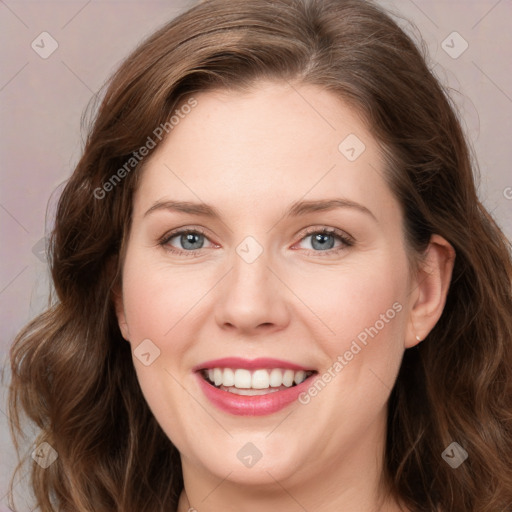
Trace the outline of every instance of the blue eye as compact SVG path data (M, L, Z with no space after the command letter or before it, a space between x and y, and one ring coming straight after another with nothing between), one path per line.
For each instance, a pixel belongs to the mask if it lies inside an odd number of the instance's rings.
M197 255L192 251L197 251L203 248L204 244L204 239L207 239L205 233L198 229L186 229L171 233L165 236L163 240L161 240L160 245L164 246L168 251L175 253L184 254L187 256L192 256ZM171 241L176 238L183 249L177 248L170 244Z
M321 229L315 228L306 232L299 242L301 242L309 238L313 249L306 249L307 253L316 255L320 255L338 253L346 249L354 244L354 240L349 236L339 230L332 228L325 228ZM178 230L165 235L158 243L170 252L186 256L199 256L198 251L205 249L204 244L205 240L209 240L205 232L198 228ZM340 242L340 246L336 248L334 246L336 238ZM176 239L180 247L177 247L170 242Z
M195 249L201 249L204 244L204 235L194 232L188 232L187 234L183 234L177 235L181 244L183 248L192 250Z
M301 243L304 240L310 239L313 250L308 249L308 252L316 254L323 253L320 255L338 253L355 244L352 238L338 230L333 228L324 228L320 230L317 228L307 231L305 236L301 239ZM341 246L334 248L335 240L337 239L341 242Z

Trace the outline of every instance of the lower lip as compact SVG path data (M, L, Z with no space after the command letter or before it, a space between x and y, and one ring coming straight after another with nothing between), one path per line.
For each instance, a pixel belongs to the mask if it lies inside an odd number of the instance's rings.
M316 374L308 378L300 384L281 391L271 392L267 394L250 396L244 395L239 395L221 390L209 383L197 371L196 375L199 380L199 385L208 399L218 408L233 415L252 416L268 415L281 410L296 400L301 393L307 390Z

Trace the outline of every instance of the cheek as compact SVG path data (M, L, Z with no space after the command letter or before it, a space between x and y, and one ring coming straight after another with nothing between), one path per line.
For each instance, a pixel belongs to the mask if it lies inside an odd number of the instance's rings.
M318 300L310 302L311 306L334 333L324 329L327 335L317 338L323 352L328 356L319 376L320 383L314 384L298 400L309 409L311 417L316 417L319 425L332 425L334 439L348 443L351 436L372 422L383 409L396 378L404 350L403 338L406 321L406 266L402 267L395 257L374 258L373 264L337 274L335 278L321 280L312 285L310 298L318 295ZM337 429L339 424L347 425L346 429ZM351 418L349 427L346 419Z
M363 424L383 407L394 384L403 354L406 321L407 263L405 256L383 253L378 257L368 258L367 263L360 260L358 264L333 272L330 276L309 282L308 304L325 325L320 324L323 335L314 336L326 356L325 365L321 374L323 382L303 397L303 403L311 402L313 416L320 415L326 423L330 421L325 403L333 404L336 411L328 413L341 421L348 414ZM321 394L322 398L316 399Z
M402 329L403 306L406 288L405 269L396 258L390 258L383 254L380 259L374 258L366 264L363 262L330 271L323 274L317 273L314 278L302 282L303 289L296 295L306 297L306 302L311 311L319 320L322 334L319 338L327 342L323 350L333 357L349 349L352 341L358 339L364 345L365 341L378 337L385 343ZM299 289L299 283L294 288Z
M194 410L194 401L190 399L188 387L180 384L186 382L178 363L183 360L190 343L194 342L191 336L183 336L180 331L193 312L192 307L200 298L201 290L196 286L190 286L190 281L181 273L148 261L135 252L127 254L123 274L123 298L133 357L133 363L142 392L151 411L167 435L180 448L180 440L186 439L186 428L179 419L185 417L191 417L198 412ZM147 360L142 356L148 352Z
M123 277L123 302L132 343L147 338L158 340L162 343L167 339L172 338L173 330L179 327L180 322L188 315L193 314L193 307L207 291L208 284L204 280L196 279L191 280L189 275L174 269L150 262L142 262L135 264L136 255L132 258L127 257Z

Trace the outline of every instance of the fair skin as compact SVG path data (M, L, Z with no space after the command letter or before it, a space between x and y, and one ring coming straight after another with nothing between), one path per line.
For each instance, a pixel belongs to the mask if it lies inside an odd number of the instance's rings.
M197 106L173 130L147 161L133 204L133 216L123 268L122 291L115 304L122 334L134 349L148 338L161 352L148 367L134 356L134 364L142 391L157 421L181 454L185 488L180 499L179 512L193 508L199 512L244 511L399 512L399 503L385 496L382 477L387 402L405 350L426 337L442 313L453 267L454 249L442 238L434 234L419 271L409 271L400 207L383 178L384 166L377 143L356 113L335 96L312 86L259 82L251 92L215 91L196 94ZM235 356L245 358L272 357L318 370L318 377L329 370L365 329L377 325L378 332L308 404L296 401L274 413L257 416L235 415L215 407L202 391L192 368L207 360ZM364 206L369 212L351 206L288 217L283 214L294 201L342 198ZM159 208L145 214L155 203L173 200L208 203L219 211L220 219ZM350 247L334 235L327 235L328 254L305 228L335 228L355 241ZM350 134L356 134L367 148L355 161L349 161L337 147ZM235 250L248 235L255 239L263 251L250 265ZM186 237L174 236L163 246L157 241L176 228L202 228L205 234L186 246ZM263 454L251 468L242 464L236 453L249 441ZM375 324L390 309L387 321Z

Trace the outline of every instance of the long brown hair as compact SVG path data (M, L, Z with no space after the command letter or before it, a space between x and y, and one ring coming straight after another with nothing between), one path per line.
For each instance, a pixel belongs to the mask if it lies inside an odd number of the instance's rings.
M87 138L83 154L60 198L49 252L56 299L51 307L20 331L11 350L12 380L9 405L14 438L21 435L22 412L41 430L36 443L48 442L59 456L46 470L33 461L31 474L36 503L43 511L175 511L183 484L179 454L153 417L142 395L133 366L129 344L121 338L111 296L119 281L123 245L130 226L132 199L142 165L133 155L150 140L158 144L157 128L166 125L181 104L195 92L218 88L248 88L260 79L312 84L338 95L361 114L386 154L388 182L402 207L411 262L419 256L434 232L446 238L456 250L456 262L443 315L425 340L406 352L389 404L385 476L393 492L413 511L501 512L512 505L512 266L509 243L477 197L470 152L451 102L427 66L420 50L387 14L370 2L359 0L210 0L194 7L157 31L134 51L111 78ZM442 459L441 453L455 440L470 456L455 470Z

